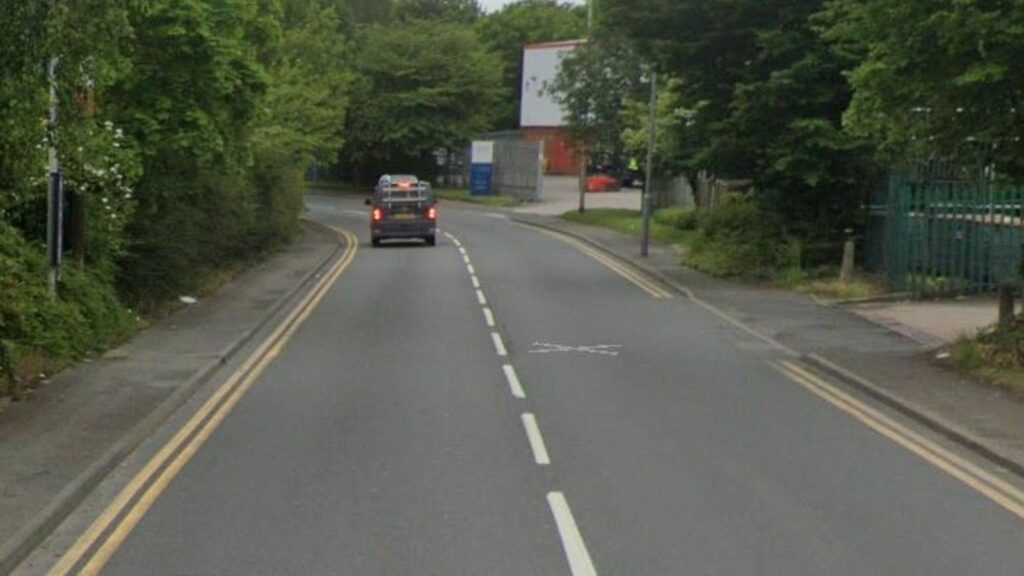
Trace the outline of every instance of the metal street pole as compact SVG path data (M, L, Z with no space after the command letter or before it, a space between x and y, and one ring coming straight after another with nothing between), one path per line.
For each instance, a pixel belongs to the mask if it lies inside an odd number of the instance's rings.
M586 143L580 143L579 147L578 188L579 186L578 212L582 214L586 209L586 199L588 175L588 164L587 147ZM593 39L593 32L594 0L587 0L587 40Z
M652 71L650 80L651 88L649 110L649 132L644 189L642 197L642 213L643 225L641 251L642 257L647 257L649 253L652 188L653 164L655 151L656 135L657 78L657 73Z
M51 58L47 64L47 73L49 85L50 108L48 122L49 150L47 242L49 264L48 277L48 286L51 296L56 296L58 283L60 278L60 268L62 252L63 204L63 194L58 151L56 143L56 132L58 125L58 100L56 76L57 58Z

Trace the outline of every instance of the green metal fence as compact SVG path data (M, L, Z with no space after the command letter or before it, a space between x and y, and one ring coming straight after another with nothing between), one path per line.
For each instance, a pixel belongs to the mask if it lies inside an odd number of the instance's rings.
M886 274L891 287L897 291L908 291L923 296L959 295L994 291L1002 284L1020 285L1024 237L1024 187L994 183L983 174L970 178L947 167L930 165L891 178L887 187L873 198L867 230L866 262L869 267Z

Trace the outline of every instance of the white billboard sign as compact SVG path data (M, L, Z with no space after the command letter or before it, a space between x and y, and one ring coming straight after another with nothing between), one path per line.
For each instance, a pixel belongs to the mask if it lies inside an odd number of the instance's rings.
M581 41L569 41L526 46L523 55L523 73L522 96L520 115L520 126L524 128L535 127L563 127L566 123L565 114L561 106L547 88L556 79L561 61L579 45Z

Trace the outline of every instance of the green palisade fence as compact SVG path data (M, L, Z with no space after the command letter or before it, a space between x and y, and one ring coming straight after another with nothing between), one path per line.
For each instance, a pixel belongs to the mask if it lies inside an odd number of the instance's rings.
M1024 242L1024 187L995 183L983 178L966 179L917 173L914 177L902 176L891 178L888 187L874 196L870 207L867 231L866 261L869 268L885 273L893 290L908 291L920 296L942 296L993 292L1002 284L1020 285L1022 246Z

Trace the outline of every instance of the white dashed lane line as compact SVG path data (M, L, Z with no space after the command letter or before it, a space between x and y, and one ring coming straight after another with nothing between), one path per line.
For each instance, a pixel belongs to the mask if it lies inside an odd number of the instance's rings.
M556 523L559 536L573 576L596 576L597 573L567 501L563 493L555 491L548 494L547 499ZM551 459L535 416L531 413L523 413L521 417L523 425L535 462L539 466L550 466ZM496 325L495 316L489 305L467 251L457 238L446 232L445 236L457 246L465 264L488 327L493 329ZM513 365L503 363L502 368L512 396L521 400L526 399L526 393ZM491 337L497 355L504 358L508 356L508 351L499 332L491 331Z
M529 413L524 413L522 417L523 424L533 453L536 464L543 466L549 465L551 461L538 425L535 416Z
M507 350L501 337L499 333L495 332L492 332L491 335L494 346L496 351L499 356L504 357L508 355Z
M568 562L573 576L596 576L596 571L585 544L564 494L560 492L550 492L547 497L549 505L553 514Z
M503 370L509 385L510 390L514 397L521 399L525 399L526 395L515 369L512 365L507 364L503 365Z

